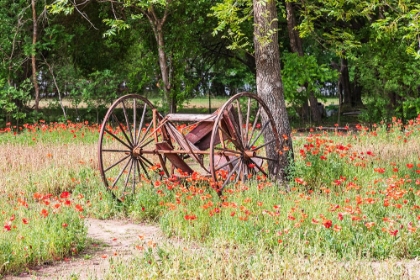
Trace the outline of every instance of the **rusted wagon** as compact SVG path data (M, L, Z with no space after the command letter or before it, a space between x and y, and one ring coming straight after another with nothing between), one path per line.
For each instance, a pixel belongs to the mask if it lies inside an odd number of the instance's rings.
M116 198L121 199L129 194L135 193L138 188L150 183L157 184L163 180L171 180L197 174L209 177L212 186L220 195L227 184L246 180L256 175L268 175L267 166L276 167L281 143L272 115L267 106L258 96L252 93L244 92L232 97L220 108L212 114L173 114L161 115L147 99L139 95L131 94L121 97L112 104L107 113L101 126L98 148L99 164L99 169L106 188L111 191ZM272 139L265 139L264 135L270 130ZM268 153L268 149L275 149L274 153ZM176 125L183 122L182 126Z

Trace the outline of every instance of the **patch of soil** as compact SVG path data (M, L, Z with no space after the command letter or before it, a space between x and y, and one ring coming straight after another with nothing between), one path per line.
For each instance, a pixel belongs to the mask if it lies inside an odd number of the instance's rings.
M163 239L163 235L160 229L155 226L144 224L137 224L130 221L118 220L100 220L87 218L85 222L88 229L88 244L85 250L77 256L57 262L42 265L32 268L26 272L16 276L7 276L3 279L11 280L34 279L71 279L73 275L77 279L101 279L103 274L108 270L110 263L110 259L114 256L129 258L136 254L142 254L143 247L142 244L147 244L151 246L158 243Z

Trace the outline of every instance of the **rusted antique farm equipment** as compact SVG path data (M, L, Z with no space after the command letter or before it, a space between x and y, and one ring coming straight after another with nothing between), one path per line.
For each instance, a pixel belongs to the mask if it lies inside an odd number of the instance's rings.
M119 98L110 107L101 126L98 149L100 174L107 189L111 191L116 198L121 199L130 194L135 193L138 188L166 180L197 175L209 177L212 186L220 196L227 183L242 182L256 175L268 175L267 166L276 167L281 144L272 115L267 106L259 97L251 93L244 92L231 97L222 107L212 114L169 114L165 116L161 115L147 99L139 95L131 94ZM273 139L264 139L264 133L271 130ZM180 123L189 123L181 129L175 125ZM267 149L274 149L275 153L267 153Z

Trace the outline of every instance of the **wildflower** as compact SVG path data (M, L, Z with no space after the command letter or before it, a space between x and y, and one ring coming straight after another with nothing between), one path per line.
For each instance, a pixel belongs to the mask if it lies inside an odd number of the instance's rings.
M409 222L407 228L409 232L415 233L417 229L417 228L413 226L412 222Z
M398 233L398 232L397 228L396 230L391 230L391 229L387 232L389 232L389 234L395 237Z
M43 217L47 217L49 214L49 213L46 209L42 209L41 214Z
M195 220L198 218L194 215L186 215L185 214L184 219L190 221Z
M329 228L332 226L332 221L330 220L324 220L323 222L323 226L328 229Z
M341 231L342 227L338 225L334 225L333 230L337 232Z
M28 224L29 222L26 218L22 218L23 225L24 224Z
M376 223L374 222L368 222L366 223L365 224L366 228L369 229L370 229L374 226L375 226Z
M70 193L68 192L63 192L60 194L60 198L65 199L69 197L70 195Z
M374 171L379 173L382 174L385 172L385 168L374 168Z
M295 182L301 185L302 185L306 186L307 184L307 182L302 178L295 178Z
M409 164L406 164L407 168L412 169L414 166L415 165L411 163L407 163Z

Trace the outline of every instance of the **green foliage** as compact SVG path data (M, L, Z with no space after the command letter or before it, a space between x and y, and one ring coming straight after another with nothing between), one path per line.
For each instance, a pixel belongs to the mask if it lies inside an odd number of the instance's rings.
M252 1L246 0L236 1L232 0L228 0L217 4L212 7L210 16L217 18L218 24L214 30L212 35L216 35L224 31L222 38L228 39L231 43L227 48L233 50L241 49L253 53L252 34L252 23L253 19L252 12Z
M113 101L118 97L117 90L119 83L120 83L117 75L110 70L106 70L102 71L97 71L92 73L88 76L88 80L79 80L71 92L71 97L75 105L79 102L84 102L87 106L87 111L89 112L92 110L96 111L97 116L96 120L99 124L99 110L104 109L112 104Z
M308 99L310 91L314 93L316 97L322 97L320 94L320 89L324 87L326 82L335 82L338 78L338 72L332 69L327 64L319 64L316 57L312 55L299 56L298 54L285 52L282 55L283 68L282 66L282 78L285 96L285 99L293 105L291 106L299 106Z
M420 86L420 62L405 52L406 44L392 44L393 40L388 38L384 38L373 44L367 45L360 49L360 58L354 59L355 65L352 70L353 75L357 75L358 82L363 88L365 95L364 101L366 108L363 113L361 121L376 122L383 120L388 121L394 116L404 119L411 119L417 116L420 112L417 101L419 97L418 87Z
M31 81L27 80L18 87L20 88L16 88L6 84L4 79L0 81L0 108L3 108L0 112L0 117L4 123L13 120L19 121L24 119L28 116L25 110L25 107L31 99L30 92L32 86Z

